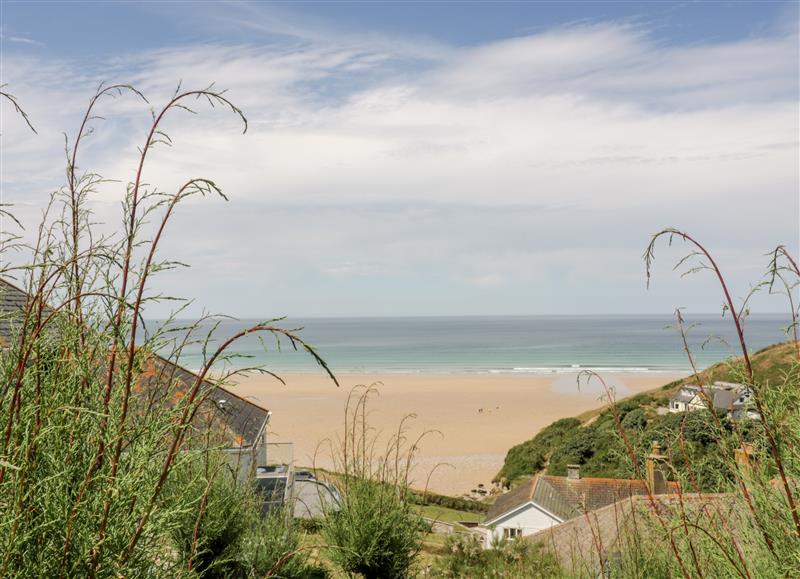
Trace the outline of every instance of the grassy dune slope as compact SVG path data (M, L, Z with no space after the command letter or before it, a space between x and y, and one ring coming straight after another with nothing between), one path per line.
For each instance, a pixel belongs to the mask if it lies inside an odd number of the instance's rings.
M760 383L775 383L781 381L781 377L789 370L792 359L797 357L797 346L791 341L771 345L750 355L751 361L756 379ZM743 358L737 357L713 365L699 373L700 380L706 384L718 381L738 382L742 380ZM618 402L633 400L650 396L656 403L660 403L672 397L682 385L698 383L694 375L690 375L685 378L671 382L661 387L630 397L618 400ZM605 409L602 407L590 410L576 416L583 423L599 415Z
M533 438L510 449L496 480L512 485L544 469L551 474L564 474L568 463L580 464L586 476L626 477L630 475L614 420L607 406L570 418L559 420L542 430ZM642 448L647 448L651 440L659 440L668 444L679 427L681 415L659 415L657 409L666 405L669 398L684 384L697 382L696 376L689 376L659 388L617 401L617 407L624 427ZM796 345L792 341L771 346L751 355L751 360L757 382L766 385L780 383L797 355ZM705 421L710 419L698 413L691 416L687 428L691 438L693 456L706 474L707 489L712 490L721 482L713 477L717 460L712 442L705 434L708 430ZM714 365L700 373L699 378L704 383L719 381L740 382L744 380L743 361L738 357Z

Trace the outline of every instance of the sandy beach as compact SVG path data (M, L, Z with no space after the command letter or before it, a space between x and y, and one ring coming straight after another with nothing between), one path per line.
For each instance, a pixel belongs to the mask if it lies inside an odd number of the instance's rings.
M437 492L456 495L467 493L481 483L489 488L510 447L529 438L555 420L602 406L600 383L583 384L578 388L575 374L521 376L517 375L342 375L340 389L322 375L294 374L284 376L286 387L268 376L252 376L241 378L233 390L272 411L269 434L269 442L293 442L296 464L310 465L321 441L339 436L343 433L344 410L349 392L355 385L377 383L378 394L370 402L370 425L385 433L393 433L404 416L414 413L416 417L409 425L409 436L415 436L426 430L436 430L441 433L428 435L422 442L413 476L414 486L423 487L432 469L441 464L430 477L429 488ZM618 398L655 388L679 377L672 374L609 374L605 378L615 389ZM316 456L316 465L324 468L331 467L330 452L324 447Z
M379 393L370 402L369 424L385 434L395 431L403 417L412 413L417 416L409 425L409 435L413 437L426 430L436 430L441 433L428 435L422 442L413 476L414 486L422 488L435 465L441 464L430 477L429 488L437 492L456 495L467 493L481 483L489 488L510 447L531 437L552 421L601 406L602 387L596 382L578 388L575 374L541 375L415 375L403 374L381 375L343 375L338 377L342 385L339 389L325 376L310 374L283 375L286 387L268 376L251 376L240 378L233 391L256 402L272 411L269 434L269 442L293 442L296 464L311 465L320 441L340 436L343 431L344 409L349 392L355 385L377 383ZM650 373L646 374L610 374L604 377L614 387L619 398L657 387L679 377L673 374ZM316 465L325 468L331 467L330 453L325 446L316 456Z

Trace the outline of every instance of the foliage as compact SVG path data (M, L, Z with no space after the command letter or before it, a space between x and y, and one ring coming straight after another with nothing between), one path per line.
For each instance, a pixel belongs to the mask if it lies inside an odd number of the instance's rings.
M210 453L204 453L204 459L196 464L189 462L178 468L165 493L164 502L168 504L180 504L188 499L187 508L177 513L170 535L181 566L193 570L203 577L212 578L232 576L240 571L239 557L246 536L253 526L259 508L252 495L223 461L224 457L215 456Z
M582 423L577 418L566 418L557 421L541 430L533 439L513 447L508 452L503 467L494 479L508 483L521 476L531 474L544 468L554 449L560 447L564 440L573 436Z
M649 279L656 242L663 237L686 242L693 249L677 265L692 264L688 272L710 271L717 280L724 296L724 312L730 313L742 356L698 373L686 336L686 329L680 309L676 311L677 324L694 376L651 393L617 403L602 377L588 372L604 386L608 403L605 409L588 417L590 421L569 431L557 445L538 449L542 455L548 456L547 473L563 474L567 462L580 462L584 474L646 480L645 459L654 440L666 446L669 475L679 483L676 495L657 495L649 486L644 498L614 504L613 520L600 525L597 512L573 520L564 532L554 531L536 539L544 546L573 537L572 545L561 544L561 562L570 576L671 577L787 577L800 575L800 453L800 344L797 340L798 315L793 295L800 281L800 268L782 245L775 250L767 275L768 281L756 286L737 308L723 274L709 252L690 235L669 228L655 235L645 254ZM752 403L760 418L731 421L725 413L711 409L686 413L659 415L654 408L686 381L702 385L718 380L746 384L752 394ZM751 354L748 350L744 323L751 294L764 286L771 289L779 277L788 296L792 323L788 330L795 340ZM529 473L542 469L541 461L533 461L527 466ZM582 529L583 541L576 539Z
M314 577L324 577L328 574L323 570L309 563L308 551L301 543L300 531L293 523L285 510L273 509L263 517L258 517L250 532L245 536L241 550L241 564L246 572L244 576L251 578L273 577L277 579L308 579Z
M442 556L432 568L429 576L453 579L482 579L487 578L524 579L553 578L562 576L558 560L541 545L522 540L511 541L503 539L491 549L484 549L480 540L475 535L454 533L448 536L445 542Z
M308 552L301 548L299 532L285 509L275 508L261 515L261 499L247 480L238 480L228 465L225 457L204 451L202 459L189 462L178 470L167 494L167 502L178 502L180 494L193 500L172 525L171 538L181 567L189 569L204 578L245 578L254 577L299 578L310 577L315 571L308 563Z
M190 196L224 197L218 185L206 178L191 178L170 194L147 182L148 160L171 141L162 128L165 119L203 103L230 111L247 126L242 112L222 92L213 88L183 91L179 88L163 107L152 110L152 121L135 158L134 180L121 188L122 208L117 235L103 236L86 200L119 185L79 166L78 157L101 117L99 108L108 98L126 96L147 100L130 85L101 86L91 100L76 136L66 147L66 184L52 196L33 241L27 244L9 230L0 231L0 275L18 278L29 300L1 321L13 334L0 351L0 577L176 577L193 573L181 558L186 548L185 526L202 502L194 484L181 493L170 489L174 477L190 457L187 448L211 450L221 442L208 440L203 433L217 429L224 418L205 402L215 385L224 385L229 375L219 366L231 359L225 350L248 332L266 333L310 354L326 369L324 362L295 332L268 321L214 344L213 336L198 336L198 324L182 328L182 340L170 334L171 317L164 326L143 328L143 312L150 302L177 299L148 291L153 275L182 265L159 257L158 247L176 207ZM238 543L243 531L237 522L215 512L232 488L211 486L208 519L201 522L200 565L209 570L217 565L203 557L214 552L231 561L238 556L230 546ZM206 354L201 370L186 383L158 369L156 351L164 355L163 361L177 362L183 346L200 341ZM170 547L171 539L182 535L178 550ZM11 267L12 251L24 263Z
M410 490L409 495L409 500L416 504L424 506L439 506L454 510L475 513L486 513L490 506L488 503L464 497L454 497L435 493L428 491L423 492L419 491Z
M759 425L748 420L740 421L735 432L730 420L721 413L716 419L707 412L657 414L656 407L664 402L650 394L641 394L615 403L622 426L636 447L641 449L640 457L643 461L653 441L659 442L668 454L686 457L694 468L701 489L705 491L718 491L734 479L721 468L720 441L724 440L727 446L735 445L740 435L748 442L754 440ZM612 410L608 407L598 413L587 425L574 418L562 419L549 426L532 439L509 450L498 478L509 472L516 477L531 475L543 470L550 474L564 476L568 464L580 464L582 476L618 478L630 478L635 475L632 462L628 459ZM674 479L687 475L687 460L680 460L675 465ZM727 378L733 380L737 376L730 367ZM552 436L554 430L559 433L559 437Z
M344 434L334 452L343 498L338 508L327 511L322 527L322 535L329 548L329 558L347 574L358 574L368 579L397 579L411 576L413 565L421 549L421 539L426 527L410 499L408 478L419 439L408 445L403 421L388 443L383 453L376 453L377 436L367 425L367 398L376 392L373 387L365 390L353 389L346 408Z

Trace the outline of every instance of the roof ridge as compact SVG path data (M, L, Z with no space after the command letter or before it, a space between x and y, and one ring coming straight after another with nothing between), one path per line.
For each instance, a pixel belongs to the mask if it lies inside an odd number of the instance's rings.
M27 297L29 298L30 294L26 291L17 286L9 281L6 277L0 277L0 281L16 291L17 291L23 294Z
M528 499L529 501L533 499L533 496L538 485L540 480L541 480L539 473L535 474L531 481L530 487L530 491L528 494Z
M569 479L565 476L553 475L541 475L544 477L555 480L563 480L573 482L587 481L594 482L603 482L626 483L645 483L644 479L621 479L609 477L582 477L578 479Z

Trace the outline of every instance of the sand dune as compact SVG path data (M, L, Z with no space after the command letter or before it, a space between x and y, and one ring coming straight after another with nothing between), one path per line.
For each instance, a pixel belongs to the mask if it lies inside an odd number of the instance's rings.
M429 488L437 492L456 495L468 492L479 483L489 486L510 447L533 436L536 432L556 419L574 415L602 405L602 389L598 383L578 387L575 374L547 375L341 375L341 389L321 375L295 374L282 376L287 382L286 387L266 376L241 377L233 392L252 399L272 411L269 436L270 442L293 442L297 464L310 465L321 441L339 436L343 431L344 409L350 389L357 384L381 383L370 405L370 424L387 435L395 431L405 415L415 414L416 418L409 423L409 435L414 437L425 430L437 430L440 434L427 435L422 442L413 475L414 486L424 487L429 474L436 465L440 465L430 477ZM674 374L610 374L605 377L616 388L617 396L621 397L657 387L679 377ZM324 450L316 456L316 465L323 467L331 467L330 453Z

